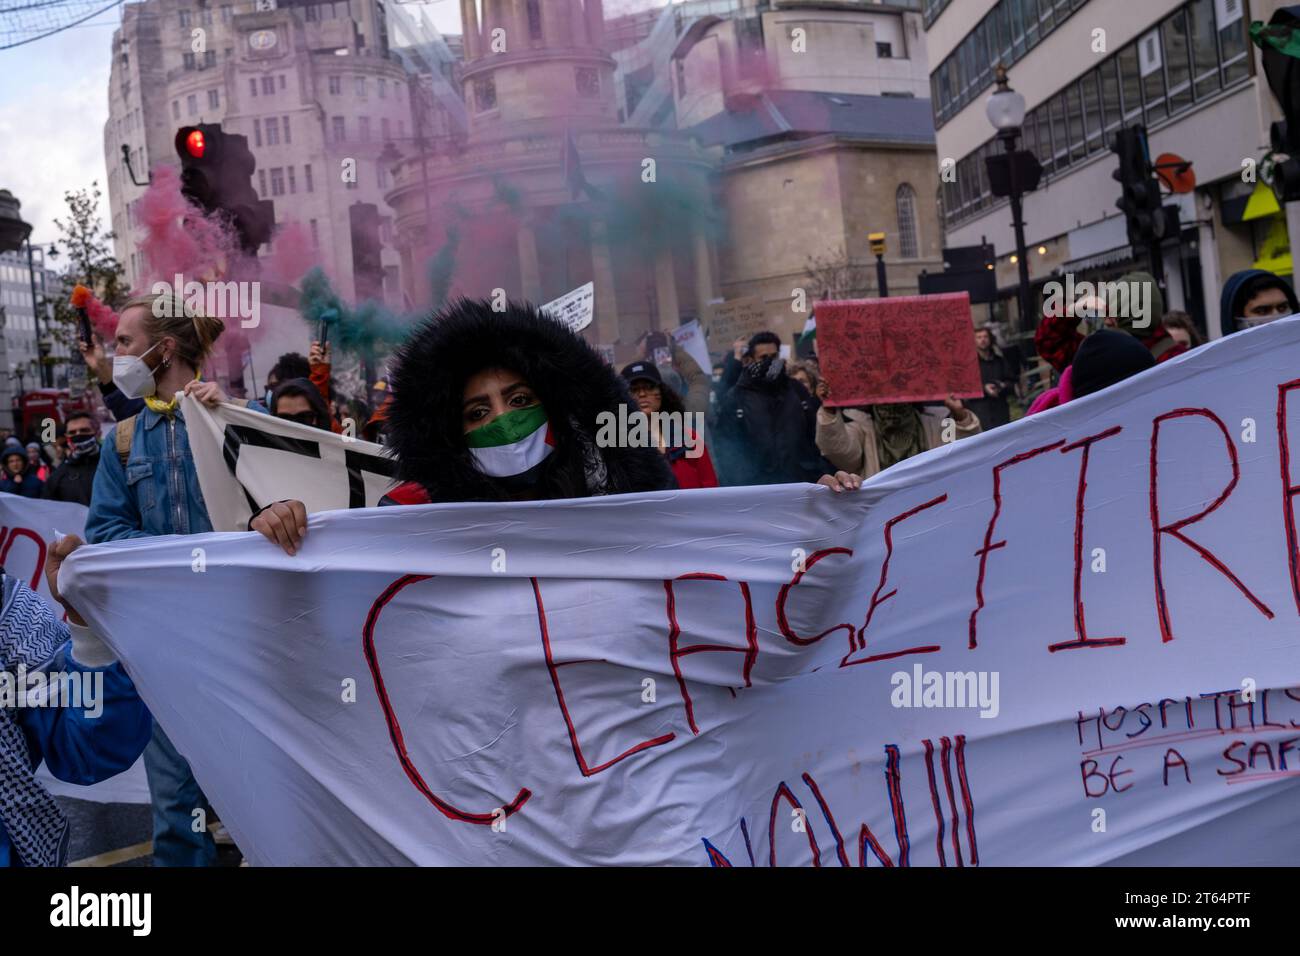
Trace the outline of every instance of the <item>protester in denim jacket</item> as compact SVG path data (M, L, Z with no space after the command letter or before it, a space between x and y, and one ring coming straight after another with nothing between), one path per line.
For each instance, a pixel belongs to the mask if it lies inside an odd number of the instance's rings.
M115 336L114 383L127 399L142 398L146 408L105 437L85 529L90 543L172 534L199 534L213 531L200 488L179 400L182 392L212 406L228 400L217 383L199 381L199 372L224 328L220 319L203 316L166 293L135 297L123 308ZM145 752L153 809L155 866L204 866L216 864L215 844L206 829L193 832L194 811L208 805L188 765L156 722L153 738ZM129 433L128 449L118 437L118 428ZM265 413L264 407L250 402L249 407Z

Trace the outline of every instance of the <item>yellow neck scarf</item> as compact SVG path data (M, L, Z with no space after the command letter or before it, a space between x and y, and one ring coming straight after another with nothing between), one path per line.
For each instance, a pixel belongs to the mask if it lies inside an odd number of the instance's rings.
M144 400L147 408L156 413L171 418L177 409L182 392L177 391L170 401L164 401L154 396L147 396ZM201 380L201 372L196 377L195 381Z

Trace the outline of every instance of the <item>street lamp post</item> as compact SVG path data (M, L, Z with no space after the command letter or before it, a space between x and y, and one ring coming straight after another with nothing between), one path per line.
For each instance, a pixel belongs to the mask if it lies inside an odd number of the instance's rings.
M42 337L41 309L37 293L34 259L30 236L26 240L33 311L33 323L40 358L39 379L43 387L49 388L53 386L53 368L47 359L52 349L52 342ZM49 329L47 320L45 331L48 337Z
M1026 111L1025 98L1009 86L1005 68L1000 63L996 71L997 88L986 102L986 113L1004 147L1004 154L991 156L987 161L991 188L994 195L1007 195L1012 212L1018 270L1018 299L1021 323L1027 323L1031 314L1029 269L1024 230L1022 199L1024 194L1037 188L1041 167L1032 152L1016 149Z

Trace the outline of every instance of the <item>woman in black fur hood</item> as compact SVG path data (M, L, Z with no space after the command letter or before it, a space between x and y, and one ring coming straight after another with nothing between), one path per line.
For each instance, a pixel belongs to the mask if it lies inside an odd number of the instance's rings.
M398 352L389 381L392 397L387 424L388 446L397 459L399 484L380 504L391 505L480 501L542 500L662 490L677 487L666 459L653 447L598 447L595 440L602 411L617 414L620 403L636 410L622 379L581 336L530 306L511 303L500 313L484 301L461 300L426 322ZM307 514L301 501L284 501L258 511L249 524L293 555L305 534Z
M426 324L398 351L390 381L393 397L388 426L388 443L398 462L398 479L407 484L388 496L393 503L558 499L676 488L671 472L655 448L597 447L600 412L617 413L620 404L636 409L621 378L582 337L532 307L510 303L503 312L494 311L486 301L461 301ZM502 420L506 415L515 420L507 429Z

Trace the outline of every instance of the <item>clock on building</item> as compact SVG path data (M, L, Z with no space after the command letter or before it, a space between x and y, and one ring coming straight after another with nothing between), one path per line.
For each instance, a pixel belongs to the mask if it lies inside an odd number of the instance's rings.
M249 44L252 49L258 51L264 51L269 50L275 46L277 42L277 37L275 31L271 30L259 30L249 34Z

